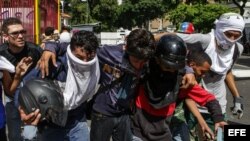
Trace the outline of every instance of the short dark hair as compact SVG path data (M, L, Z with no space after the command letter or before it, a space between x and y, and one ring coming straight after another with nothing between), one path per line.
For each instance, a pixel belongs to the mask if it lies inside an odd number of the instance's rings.
M97 48L99 47L98 40L94 33L90 31L81 30L76 32L75 32L72 37L71 39L70 46L70 47L72 51L74 50L76 46L78 46L84 49L90 53L95 52L96 52Z
M54 34L54 29L55 31L54 27L46 27L45 30L45 34L46 36L50 36Z
M63 25L61 29L61 32L67 30L65 31L70 32L70 27Z
M155 41L154 37L152 33L144 29L136 29L132 31L131 31L129 35L127 36L126 41L126 52L130 55L134 56L141 59L149 59L153 55L155 48Z
M6 33L7 35L9 28L8 30L8 26L13 25L20 25L18 24L22 25L22 23L20 19L14 17L10 17L6 19L3 21L1 32L2 30L2 33Z
M208 62L210 66L211 64L212 66L212 62L211 59L207 53L203 51L190 51L187 56L187 61L188 65L191 61L194 61L198 66L202 66L204 62Z

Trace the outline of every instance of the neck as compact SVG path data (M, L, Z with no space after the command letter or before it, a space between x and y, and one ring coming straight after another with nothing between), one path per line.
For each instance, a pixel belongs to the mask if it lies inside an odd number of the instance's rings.
M21 52L24 48L25 47L19 47L11 45L9 45L9 49L12 53L16 54Z

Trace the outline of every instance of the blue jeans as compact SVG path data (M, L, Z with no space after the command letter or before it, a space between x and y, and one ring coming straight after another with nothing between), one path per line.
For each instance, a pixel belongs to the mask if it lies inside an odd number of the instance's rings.
M37 130L38 130L36 126L30 125L24 125L24 129L23 130L22 135L25 141L26 140L31 141L35 140L35 139L37 136Z
M91 131L90 135L91 141L110 141L111 136L112 138L112 140L115 141L131 141L132 139L132 134L130 126L130 120L129 115L122 115L118 117L111 117L100 114L102 113L93 112L92 114L91 127Z
M176 125L172 127L172 137L173 141L190 141L189 130L187 125L184 121L183 123L174 124Z
M90 141L89 132L90 134L89 128L87 122L78 122L76 125L70 128L64 128L49 126L44 127L44 128L45 129L38 133L38 140L41 141Z
M22 134L21 127L22 123L18 109L15 105L14 101L10 101L12 102L7 102L5 107L6 113L6 118L8 130L8 137L9 141L22 141L24 139L33 140L36 136L37 135L36 132L37 131L35 126L25 125L24 124L24 129Z
M9 141L20 141L22 140L21 133L21 120L18 109L17 108L14 103L14 101L10 101L12 102L7 102L5 107L6 113L6 121L8 129L8 137Z

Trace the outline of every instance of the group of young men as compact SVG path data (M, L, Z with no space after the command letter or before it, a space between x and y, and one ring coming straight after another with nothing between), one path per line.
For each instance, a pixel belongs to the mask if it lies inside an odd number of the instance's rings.
M237 42L241 37L245 24L242 17L235 13L224 13L216 22L215 30L208 34L167 34L154 36L144 29L135 29L127 36L125 44L115 45L104 45L99 47L97 37L90 31L77 31L72 37L70 43L46 42L43 54L37 46L24 41L25 32L20 21L14 18L6 19L2 28L3 34L7 42L0 47L0 52L16 69L15 73L2 68L3 76L2 82L4 90L7 95L14 97L10 111L16 109L16 113L20 114L15 120L20 125L22 119L26 124L38 126L37 139L42 140L98 141L121 140L127 141L176 140L190 140L188 127L182 127L180 123L187 122L177 117L182 117L174 114L177 106L183 108L181 104L185 99L185 104L196 118L204 131L209 133L214 140L214 135L203 118L207 117L212 120L216 131L219 126L223 127L226 123L224 118L226 102L226 92L224 80L234 96L235 100L233 112L241 117L243 113L242 104L242 99L237 91L231 70L234 62L242 52L243 46ZM55 107L49 105L47 101L38 97L36 101L43 109L32 109L32 113L27 113L28 102L20 106L18 100L29 94L36 96L38 91L27 91L24 86L29 87L30 83L34 78L45 78L37 82L40 86L48 88L48 79L54 80L63 97L63 110L67 113L62 117L47 111L56 111ZM209 116L202 116L195 104L207 107ZM88 108L91 108L91 124L90 129L87 123ZM191 45L197 43L202 48L198 49ZM9 136L16 133L9 130ZM13 118L7 116L7 122ZM201 86L197 84L199 78ZM39 92L47 90L41 88ZM38 66L40 70L34 67Z

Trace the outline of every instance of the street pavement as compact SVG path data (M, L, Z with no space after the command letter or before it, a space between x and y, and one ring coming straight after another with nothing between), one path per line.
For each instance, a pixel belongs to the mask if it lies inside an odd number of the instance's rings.
M240 94L244 99L244 113L242 118L240 119L236 118L238 117L231 114L230 107L234 106L233 105L233 98L231 94L228 89L227 100L228 100L227 107L228 119L233 122L240 124L246 124L250 125L250 55L242 55L237 61L233 68L233 73L235 77L237 87Z

